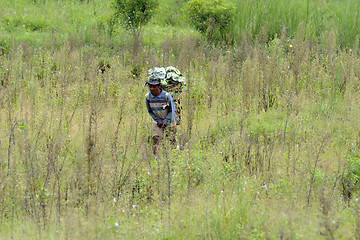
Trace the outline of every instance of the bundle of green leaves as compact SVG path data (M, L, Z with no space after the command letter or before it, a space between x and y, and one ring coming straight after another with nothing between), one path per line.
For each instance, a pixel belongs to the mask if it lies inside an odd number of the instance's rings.
M154 75L160 78L161 80L161 84L163 87L166 86L173 84L181 83L185 85L186 85L186 81L184 76L182 76L181 72L176 68L172 66L169 66L165 68L163 67L154 67L148 70L148 72L149 76Z

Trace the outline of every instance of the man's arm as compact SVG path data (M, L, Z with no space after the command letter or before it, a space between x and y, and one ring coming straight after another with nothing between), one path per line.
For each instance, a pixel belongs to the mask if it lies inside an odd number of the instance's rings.
M171 124L172 120L175 119L176 119L175 106L173 99L171 95L172 94L168 94L168 98L169 110L167 115L163 121L164 124L167 125Z

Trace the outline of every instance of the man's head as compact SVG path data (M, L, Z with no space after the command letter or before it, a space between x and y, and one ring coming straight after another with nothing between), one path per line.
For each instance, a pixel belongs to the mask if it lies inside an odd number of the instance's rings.
M148 84L150 92L154 95L156 96L160 94L161 92L161 82L160 78L159 78L156 76L150 76L148 80Z

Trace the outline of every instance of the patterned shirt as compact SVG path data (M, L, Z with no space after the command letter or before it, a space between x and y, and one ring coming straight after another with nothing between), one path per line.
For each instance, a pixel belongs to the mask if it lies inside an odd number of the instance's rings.
M157 96L155 96L150 92L145 95L145 99L148 112L155 122L163 122L163 124L168 125L172 127L176 125L177 121L176 115L175 112L175 105L172 96L167 92L163 90L162 90L160 94Z

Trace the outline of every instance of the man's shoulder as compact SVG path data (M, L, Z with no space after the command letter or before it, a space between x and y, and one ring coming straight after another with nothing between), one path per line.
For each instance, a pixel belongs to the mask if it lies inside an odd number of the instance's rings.
M163 96L166 100L167 102L168 98L172 99L172 97L170 93L164 90L163 89L161 94L163 94Z
M145 94L145 97L148 101L150 97L150 95L149 97L150 93L151 92L149 92Z

